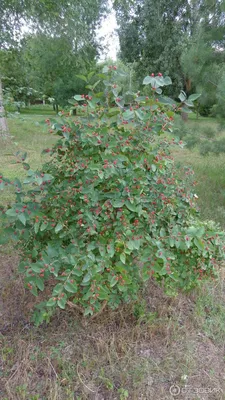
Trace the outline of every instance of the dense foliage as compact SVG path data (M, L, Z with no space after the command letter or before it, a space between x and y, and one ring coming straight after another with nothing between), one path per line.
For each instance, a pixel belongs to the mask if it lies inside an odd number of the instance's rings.
M147 75L143 82L148 91L148 96L130 91L121 96L117 80L124 74L114 66L106 66L100 76L105 86L104 92L97 93L98 82L89 86L89 95L76 95L73 100L81 117L62 116L61 122L47 120L51 134L59 135L59 139L53 148L43 150L52 157L37 171L32 171L25 161L26 154L18 155L18 159L28 171L27 178L22 185L17 178L13 183L1 175L0 188L10 185L15 187L16 202L1 210L6 224L6 231L16 242L21 254L19 269L24 275L26 287L37 297L39 290L48 292L48 300L40 305L41 313L36 316L36 323L48 318L57 306L64 309L67 304L78 308L86 315L98 313L106 304L113 309L122 303L136 300L144 284L150 277L163 284L168 293L174 293L180 289L190 289L205 277L215 277L217 260L223 257L223 235L213 223L204 223L199 220L195 202L195 194L187 190L185 182L178 179L170 152L168 140L162 139L160 135L171 131L176 105L170 100L160 96L163 87L171 83L170 77ZM186 170L186 176L192 176L192 171ZM81 75L83 81L88 79Z
M99 0L74 0L70 2L63 0L45 0L41 1L19 0L2 0L0 12L0 48L7 48L18 45L23 34L24 28L28 26L30 32L40 33L44 33L52 37L66 36L73 40L75 49L87 44L93 44L95 41L95 32L101 19L105 13L107 8L105 1Z
M76 77L81 69L84 73L95 67L97 57L103 46L97 38L98 28L107 11L107 4L101 0L83 0L68 2L63 0L59 1L45 0L36 2L23 0L2 0L0 14L0 77L4 91L7 92L7 97L12 99L18 104L25 100L21 94L21 88L26 88L39 92L39 99L43 96L53 99L57 110L59 104L64 107L69 97L76 92L80 92L84 86Z
M210 115L212 107L215 114L224 115L224 96L220 96L223 85L224 67L224 56L225 4L224 0L219 1L203 0L199 1L161 0L155 2L151 0L138 1L114 0L114 7L116 11L120 44L120 57L124 62L134 63L137 79L143 74L147 73L149 68L153 71L160 71L171 76L174 86L169 95L176 96L181 88L185 88L186 93L190 94L196 91L203 94L199 100L199 110L202 115Z

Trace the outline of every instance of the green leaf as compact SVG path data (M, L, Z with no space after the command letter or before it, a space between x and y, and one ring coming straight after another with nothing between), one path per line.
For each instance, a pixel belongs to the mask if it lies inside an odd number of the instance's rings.
M20 213L18 216L18 218L22 223L25 227L26 224L26 217L24 213Z
M62 132L63 136L66 140L69 140L70 136L70 133L68 132Z
M120 255L120 259L123 264L127 263L126 262L126 254L125 253L121 253Z
M162 237L166 236L166 232L164 228L161 228L160 231L160 237Z
M193 107L194 106L193 102L189 100L185 100L184 103L187 107Z
M80 101L84 100L83 96L82 98L81 95L75 95L74 98L76 101Z
M29 170L30 169L30 165L27 163L23 163L23 167L25 170Z
M49 244L47 248L47 253L50 258L54 258L54 257L58 256L58 250L56 246L57 245L53 246Z
M33 286L31 292L33 295L37 297L38 296L38 292L36 286Z
M182 112L187 113L192 113L192 111L187 107L183 106L181 109Z
M26 265L27 264L23 261L19 263L18 270L20 273L24 273L26 271L25 267Z
M63 229L63 225L60 223L58 223L55 228L55 232L57 233L61 230Z
M66 296L65 296L61 298L59 298L61 299L57 301L57 305L62 309L65 309L66 304L67 300Z
M188 100L193 102L194 101L198 99L201 95L202 94L193 94L189 96L188 99Z
M43 265L36 263L37 264L32 264L31 267L32 271L36 273L40 273L40 272L43 267Z
M22 187L20 180L16 178L14 181L14 186L18 185L16 186L21 189Z
M137 212L136 206L133 204L128 200L126 200L125 203L126 207L131 211L133 212Z
M91 315L93 315L93 310L89 307L88 307L84 310L84 314L82 315L86 316L90 314Z
M145 102L146 101L146 97L144 96L139 96L135 98L135 101L139 103L141 102Z
M7 210L5 214L12 217L17 215L16 211L14 209L10 209L8 210Z
M1 233L0 238L0 245L6 244L8 241L8 239L5 235L4 237Z
M107 252L109 255L111 259L114 255L115 253L114 245L113 244L109 244L108 246L107 244Z
M204 244L200 239L196 238L194 240L195 245L197 246L199 250L203 250L205 246L204 245Z
M139 250L141 243L142 242L138 239L137 239L134 241L133 242L134 249Z
M146 76L143 81L143 85L150 85L148 84L152 83L153 78L150 76Z
M112 206L115 208L119 208L123 207L124 204L125 203L120 200L117 200L112 202Z
M100 245L98 249L99 249L99 254L100 252L101 257L104 257L106 253L105 247L104 247Z
M55 298L50 298L46 304L47 307L51 307L55 305L56 305L56 300L53 299Z
M109 67L108 66L104 66L102 72L103 74L108 73L109 69Z
M199 239L200 238L204 235L205 231L205 228L203 227L201 227L197 230L196 235Z
M98 175L100 179L103 179L104 175L103 171L98 171Z
M84 277L82 281L82 284L85 284L89 282L91 278L91 274L88 272Z
M100 80L99 80L93 84L93 91L97 85L102 81Z
M198 230L198 228L193 227L195 226L190 226L187 230L186 232L188 235L195 236Z
M183 91L182 90L178 97L181 101L182 102L184 102L186 99L186 93Z
M162 96L158 98L159 102L159 103L167 105L170 105L172 106L177 103L172 99L168 97L164 96Z
M93 250L97 247L96 246L95 242L91 242L93 243L89 243L87 247L87 250L88 252Z
M40 227L40 231L42 231L46 230L48 224L45 224L43 221Z
M65 286L64 285L65 290L71 293L76 293L77 291L77 286L76 282L72 283L71 282L67 282Z
M132 240L131 240L127 242L126 245L128 249L133 250L135 249L134 245L134 241Z
M169 243L170 247L174 247L175 243L175 240L174 239L170 237L169 239Z
M44 284L42 279L38 277L36 277L35 276L34 281L39 289L39 290L43 291L44 289Z
M122 116L124 120L128 120L134 118L134 111L128 110L126 111L122 114Z
M109 295L108 291L104 288L105 287L100 286L100 289L98 293L99 295L99 299L102 300L107 300Z
M164 85L168 85L172 84L172 81L170 77L169 76L165 76L167 77L164 77Z
M63 289L63 284L61 283L59 283L54 287L53 292L53 296L55 296L61 293Z
M118 280L116 276L113 276L110 281L110 287L113 287L117 284Z
M87 102L91 109L95 109L95 105L92 101L88 100L87 101Z
M91 71L88 75L88 82L90 80L95 73L95 71Z
M72 274L76 276L81 277L83 274L82 270L74 268L72 272Z
M146 117L146 115L142 112L144 111L139 110L135 110L135 113L138 118L143 121Z
M39 229L40 223L39 222L35 222L34 227L35 234L37 234Z
M111 108L108 110L108 114L107 114L109 117L120 114L120 109L117 107L113 107L115 108Z
M83 75L77 75L75 76L86 82L88 82L87 78Z

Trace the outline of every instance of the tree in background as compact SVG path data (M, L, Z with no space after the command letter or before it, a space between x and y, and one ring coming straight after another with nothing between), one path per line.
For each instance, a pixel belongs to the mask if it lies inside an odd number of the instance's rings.
M202 93L199 103L200 109L202 115L208 115L213 105L217 103L218 99L217 90L219 85L221 85L221 76L223 72L223 66L225 59L225 50L224 46L225 30L225 23L224 2L212 1L189 2L189 9L190 21L187 40L181 56L181 64L184 77L185 88L187 92L198 91Z
M69 98L78 90L78 93L84 89L84 85L81 80L77 78L76 74L81 70L85 73L95 64L96 50L91 46L86 46L75 51L74 49L72 40L68 36L54 37L50 37L45 34L29 35L24 41L21 53L22 53L22 61L26 69L26 75L31 86L36 88L41 92L49 97L55 98L57 104L64 106Z
M24 0L3 0L0 16L0 76L3 80L4 85L15 96L16 90L21 87L32 88L47 96L55 98L56 109L59 103L64 106L71 95L83 89L84 85L76 76L80 70L85 74L96 61L101 46L96 39L96 30L106 12L106 6L104 0L85 0L68 2L64 0L58 1L44 0L40 2L32 2ZM29 34L22 35L24 25L29 26Z
M95 32L107 10L106 2L102 0L74 0L70 2L63 0L44 0L40 1L20 0L2 0L0 14L0 46L1 48L18 43L21 37L21 28L25 26L30 28L30 31L40 32L56 36L66 35L73 39L74 47L75 51L79 49L81 44L95 42Z
M121 49L120 54L121 59L125 62L136 62L136 71L140 73L161 72L166 75L170 74L177 90L182 89L182 77L181 68L179 60L181 55L185 34L185 30L182 26L182 15L184 12L184 5L183 1L171 1L161 0L156 3L151 0L135 1L131 3L124 1L117 0L114 2L119 28L119 36Z
M191 1L169 0L171 1L161 0L156 3L152 0L135 0L131 2L124 0L114 0L114 7L116 12L121 50L120 57L125 62L135 62L135 69L137 73L153 73L160 72L164 74L168 74L172 77L174 88L174 93L178 93L182 87L189 94L197 91L201 91L200 103L202 112L208 113L211 108L218 100L217 87L220 83L221 70L224 62L225 28L225 0L218 1L212 0Z

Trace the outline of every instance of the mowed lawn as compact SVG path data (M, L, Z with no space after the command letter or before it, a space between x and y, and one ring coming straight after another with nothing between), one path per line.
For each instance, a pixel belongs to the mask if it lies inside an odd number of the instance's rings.
M18 254L11 245L0 247L0 400L170 400L174 399L211 400L221 400L225 398L225 365L224 352L225 330L225 293L223 272L219 282L209 282L202 288L190 294L181 294L174 298L167 297L154 282L150 282L146 288L139 305L129 305L115 311L107 311L96 320L83 320L77 311L59 310L50 323L37 328L30 322L30 313L36 301L24 288L22 278L17 272ZM203 218L214 219L224 227L225 203L225 182L224 165L225 155L204 157L200 156L197 149L191 150L174 148L173 153L179 168L185 165L193 166L198 184L195 189L199 197L199 204ZM25 172L19 164L14 164L13 153L19 150L27 151L28 155L27 161L33 169L41 166L47 157L39 155L43 148L51 147L55 140L42 122L47 117L29 114L8 120L9 128L13 138L5 141L1 140L0 153L1 166L0 171L12 179L16 176L24 176ZM12 193L0 194L0 204L13 200ZM196 123L202 126L217 123L202 119ZM195 121L189 121L194 131L198 131Z

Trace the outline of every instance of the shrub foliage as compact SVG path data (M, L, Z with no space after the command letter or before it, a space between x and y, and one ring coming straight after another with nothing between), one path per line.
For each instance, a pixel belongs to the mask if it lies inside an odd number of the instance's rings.
M26 287L36 296L45 289L52 294L41 304L35 318L38 324L49 317L57 306L63 309L68 305L78 307L86 316L98 313L106 304L113 309L122 303L136 300L144 284L150 277L163 284L168 292L173 293L180 289L190 289L205 277L215 277L216 263L223 255L223 233L219 232L213 223L204 223L200 221L195 203L195 195L186 188L184 181L178 180L169 148L169 141L159 136L171 130L175 108L172 100L161 97L162 87L171 83L170 77L148 76L143 80L150 94L142 97L140 93L127 92L122 95L122 88L117 86L117 79L123 73L114 67L105 67L100 77L105 85L105 92L96 93L98 82L93 86L88 85L88 95L75 96L75 105L80 116L62 116L60 121L47 121L51 132L60 137L53 148L43 150L51 157L39 171L32 171L22 155L20 161L28 171L26 180L22 184L18 178L13 183L1 175L0 188L10 185L15 186L16 202L2 209L2 215L5 220L5 230L16 242L21 254L19 271L24 274Z

